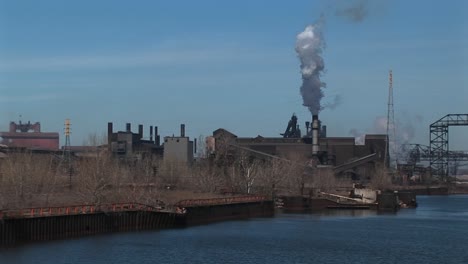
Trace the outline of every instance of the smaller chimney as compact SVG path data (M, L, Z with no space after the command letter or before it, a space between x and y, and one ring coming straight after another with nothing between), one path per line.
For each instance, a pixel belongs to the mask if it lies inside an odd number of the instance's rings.
M113 124L112 122L108 122L108 131L107 135L108 143L108 147L110 148L112 141L113 128Z
M153 126L150 126L150 136L149 140L152 141L153 141Z
M197 153L197 139L195 138L193 142L194 142L194 153Z
M181 124L180 127L180 137L185 137L185 124Z
M306 135L310 134L309 133L310 122L308 121L305 122L306 130Z
M126 132L131 132L131 123L126 123Z
M141 124L139 124L138 129L139 138L142 139L143 137L143 125Z
M327 126L325 125L323 125L321 130L320 137L322 138L326 138L327 136Z
M158 132L158 126L154 126L154 134L155 142L156 146L160 146L160 138Z

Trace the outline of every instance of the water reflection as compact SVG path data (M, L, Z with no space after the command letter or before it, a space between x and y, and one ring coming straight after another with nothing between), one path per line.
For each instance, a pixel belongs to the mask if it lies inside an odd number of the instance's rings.
M397 212L380 212L375 210L363 209L330 209L317 211L307 210L301 210L303 211L295 210L289 210L281 209L276 211L276 215L280 215L282 214L287 215L291 214L310 215L316 218L332 218L330 217L336 218L336 217L340 218L363 217L373 217L379 215L396 215Z

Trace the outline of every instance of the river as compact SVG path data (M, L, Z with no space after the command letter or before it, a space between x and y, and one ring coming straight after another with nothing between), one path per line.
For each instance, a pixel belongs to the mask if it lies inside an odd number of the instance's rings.
M343 210L329 211L325 213L289 214L278 213L274 218L260 218L238 221L231 221L187 228L101 235L76 239L27 244L13 248L0 250L0 263L54 263L187 263L321 263L396 263L401 264L412 263L468 263L468 195L454 195L452 196L418 196L419 207L415 209L403 209L394 214L379 214L375 211L363 210Z

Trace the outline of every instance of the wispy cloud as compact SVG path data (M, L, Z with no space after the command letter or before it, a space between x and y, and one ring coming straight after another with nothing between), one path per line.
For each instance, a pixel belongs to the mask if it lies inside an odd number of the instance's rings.
M100 55L94 56L86 55L82 56L78 55L66 56L23 58L5 59L0 61L0 72L33 71L48 71L84 69L130 68L139 67L168 66L176 66L193 65L205 63L214 63L238 61L242 58L252 61L268 55L252 52L252 50L235 48L219 48L217 49L210 49L155 51L149 51L145 52L108 55Z
M60 98L61 96L57 94L43 94L39 95L34 95L14 96L4 96L0 95L0 103L27 103L45 101L55 100Z

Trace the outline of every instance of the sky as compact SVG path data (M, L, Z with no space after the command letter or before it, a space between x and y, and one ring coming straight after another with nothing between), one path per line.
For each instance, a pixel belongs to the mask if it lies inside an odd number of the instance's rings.
M429 125L449 113L468 113L468 1L343 0L291 1L244 0L232 1L201 0L195 1L126 1L0 0L0 131L6 131L10 121L40 121L43 132L60 132L62 145L64 120L70 118L72 125L71 145L82 145L90 135L107 133L107 122L114 122L114 130L125 130L125 123L130 122L136 133L138 123L145 125L145 138L150 125L158 125L161 136L178 135L180 123L186 124L186 134L191 138L210 135L218 128L224 128L241 137L276 136L283 132L292 113L296 113L302 129L311 116L309 110L302 105L300 62L294 49L297 35L322 16L324 20L323 35L326 45L322 53L325 65L321 80L327 83L323 103L331 103L337 95L341 102L333 109L325 109L320 112L321 123L327 126L328 136L347 137L367 133L383 133L382 120L387 114L388 86L388 71L393 70L394 108L397 137L410 143L429 144ZM467 127L450 128L450 150L468 150ZM360 10L355 17L346 10Z

